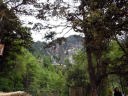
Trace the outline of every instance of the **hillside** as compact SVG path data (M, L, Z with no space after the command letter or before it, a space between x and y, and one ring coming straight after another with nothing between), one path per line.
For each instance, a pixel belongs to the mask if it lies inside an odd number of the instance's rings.
M50 56L52 60L53 64L63 64L65 59L69 58L67 59L71 60L69 61L72 62L72 55L76 53L76 51L83 48L82 44L83 38L80 36L74 35L72 35L70 36L66 38L65 37L65 42L61 44L60 44L57 42L53 44L48 47L45 46L49 45L44 42L39 41L35 42L32 46L32 52L35 56L39 58L43 58L43 56Z

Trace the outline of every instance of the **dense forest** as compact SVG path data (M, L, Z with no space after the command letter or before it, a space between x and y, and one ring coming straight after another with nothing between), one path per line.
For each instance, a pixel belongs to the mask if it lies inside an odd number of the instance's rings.
M38 0L0 0L0 91L4 92L23 91L27 92L33 96L114 96L113 92L114 88L118 87L121 92L124 96L128 95L128 30L128 0L71 0L75 3L73 7L68 3L64 0L54 0L54 3L50 3L50 0L48 0L44 3L37 3ZM50 18L54 18L65 19L66 21L65 25L62 25L54 26L47 23L47 25L43 25L39 23L34 24L33 28L25 27L21 21L18 14L35 15L25 9L21 7L30 5L30 4L34 6L39 9L35 17L43 21L48 22ZM78 33L83 33L83 37L74 35L73 36L56 38L56 32L51 30L61 26L65 28L70 28ZM37 31L42 30L49 30L45 35L46 41L51 39L51 42L43 42L39 41L37 42L33 41L31 30ZM70 10L71 7L74 10ZM32 22L30 20L29 24ZM73 32L69 30L68 32Z

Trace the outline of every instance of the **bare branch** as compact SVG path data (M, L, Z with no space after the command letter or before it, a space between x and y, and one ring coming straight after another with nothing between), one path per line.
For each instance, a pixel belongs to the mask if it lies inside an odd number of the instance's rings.
M69 32L73 29L71 27L63 36L63 37Z
M127 52L123 45L121 44L116 36L117 35L114 36L116 41L124 53L127 54Z
M16 6L11 8L10 11L17 10L17 9L19 6L23 5L23 2L21 3Z

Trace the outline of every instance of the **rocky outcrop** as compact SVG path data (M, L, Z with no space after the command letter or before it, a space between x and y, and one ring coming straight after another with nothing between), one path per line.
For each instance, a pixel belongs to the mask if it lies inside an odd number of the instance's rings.
M44 55L51 56L52 62L54 64L64 64L65 60L65 59L69 59L70 63L72 63L73 62L72 57L73 53L74 55L78 50L83 48L83 37L76 35L72 35L70 36L64 39L66 40L61 44L57 42L59 41L55 40L53 41L55 42L51 42L51 43L47 45L50 45L50 46L45 48L45 47L47 44L46 43L42 42L39 41L34 43L32 47L33 51L32 49L32 54L33 52L35 56L36 55L41 58L43 58Z

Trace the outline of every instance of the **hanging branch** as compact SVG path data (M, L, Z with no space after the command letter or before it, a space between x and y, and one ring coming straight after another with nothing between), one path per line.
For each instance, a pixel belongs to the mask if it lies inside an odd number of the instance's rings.
M21 3L16 6L11 8L10 11L17 10L18 7L24 4L23 2Z
M127 55L127 51L126 50L123 46L119 41L116 35L114 35L115 39L117 43L125 54Z

